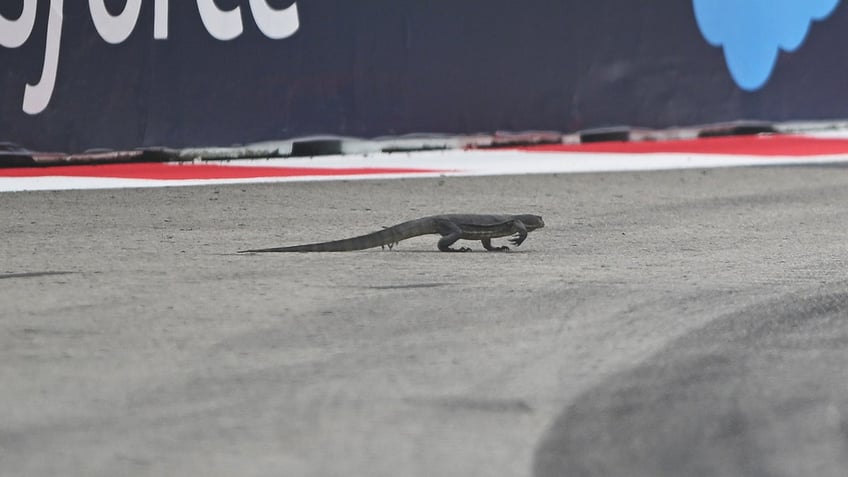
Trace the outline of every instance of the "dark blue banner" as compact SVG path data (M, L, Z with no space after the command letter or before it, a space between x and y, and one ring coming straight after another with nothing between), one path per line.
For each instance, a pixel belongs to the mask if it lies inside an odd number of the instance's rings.
M797 0L766 6L755 0L660 0L642 2L603 0L465 1L215 0L12 0L0 3L0 139L35 149L77 151L90 148L171 147L222 145L323 134L370 137L421 132L460 133L535 130L571 131L615 125L663 127L745 119L778 120L848 118L848 99L841 93L848 82L848 64L839 52L848 39L848 10L836 0Z

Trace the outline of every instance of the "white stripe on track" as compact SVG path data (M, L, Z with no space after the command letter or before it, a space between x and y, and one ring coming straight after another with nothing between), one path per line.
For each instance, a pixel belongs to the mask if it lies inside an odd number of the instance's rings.
M828 163L848 163L848 155L806 156L760 156L686 153L647 153L637 154L615 153L535 152L518 150L451 150L405 153L388 153L359 155L325 156L310 158L284 158L223 161L211 161L207 164L265 167L356 168L412 168L450 170L444 173L400 173L328 176L330 175L230 179L169 180L50 176L46 177L0 177L0 191L129 188L252 183L409 178L414 177L505 175L522 174L614 172L709 168Z

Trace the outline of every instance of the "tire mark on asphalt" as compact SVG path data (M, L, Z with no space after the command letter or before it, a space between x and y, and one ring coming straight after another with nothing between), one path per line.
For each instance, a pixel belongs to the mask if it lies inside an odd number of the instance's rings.
M9 279L28 278L32 278L50 276L66 275L75 273L77 272L61 271L45 271L43 272L32 272L12 273L0 274L0 279Z
M758 476L792 475L843 476L848 464L848 381L845 370L848 366L848 285L841 284L837 292L788 295L730 314L673 342L663 351L629 371L616 375L577 399L555 421L535 451L534 476L648 476L681 475L694 476L735 475Z
M472 411L502 413L517 413L521 414L530 413L534 410L525 400L519 399L503 399L481 398L457 396L445 396L443 397L415 397L405 398L404 401L411 405L431 407L453 411Z

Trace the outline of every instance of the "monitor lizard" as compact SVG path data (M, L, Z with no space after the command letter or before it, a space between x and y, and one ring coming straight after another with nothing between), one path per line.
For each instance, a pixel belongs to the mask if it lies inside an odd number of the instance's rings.
M443 252L466 252L472 250L466 247L454 248L450 247L460 239L481 241L484 248L489 251L505 251L510 249L506 246L494 247L490 241L494 238L516 235L508 241L516 246L522 245L529 232L545 226L541 216L528 214L516 215L446 214L425 217L405 222L368 234L340 240L300 245L244 250L237 253L280 252L336 252L362 250L380 246L389 248L403 240L418 236L430 234L438 234L442 236L438 243L438 249Z

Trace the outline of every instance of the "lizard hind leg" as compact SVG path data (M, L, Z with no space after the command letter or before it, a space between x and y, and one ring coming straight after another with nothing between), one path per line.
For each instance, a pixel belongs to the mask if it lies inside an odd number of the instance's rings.
M443 221L437 224L437 231L442 237L438 242L438 249L443 252L468 252L472 250L466 247L454 248L450 247L461 238L462 230L459 226L452 222L448 221Z
M449 236L446 236L439 240L438 245L439 250L443 252L468 252L472 250L467 247L452 248L451 245L457 241L459 237L454 238Z
M484 248L488 251L508 251L511 249L507 246L503 246L497 247L492 246L491 239L489 238L484 238L486 239L481 239L482 244Z
M385 250L386 246L391 251L393 248L399 244L400 243L396 241L390 243L381 245L381 250ZM383 228L384 230L389 228L390 227L383 226Z

